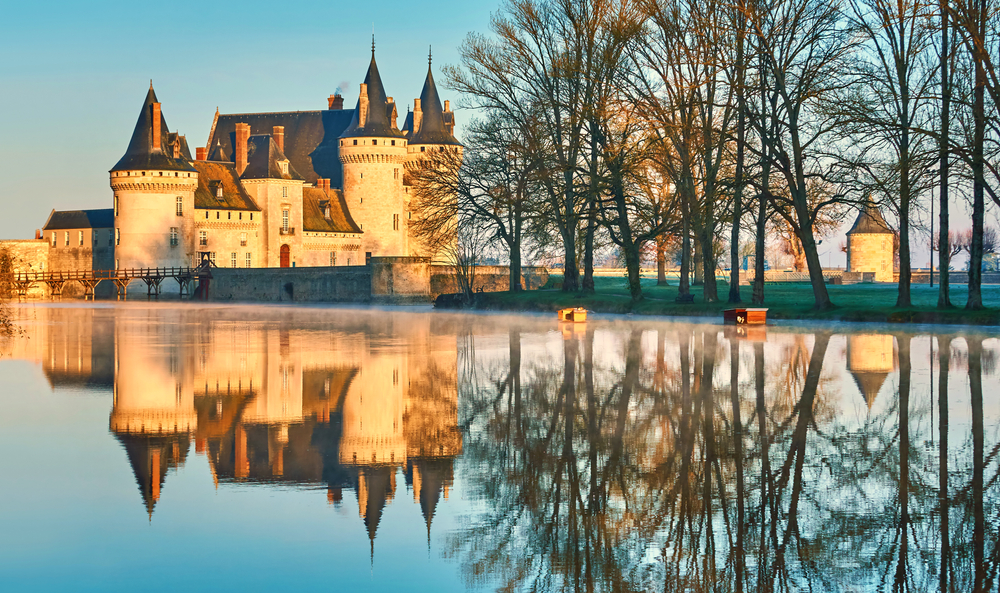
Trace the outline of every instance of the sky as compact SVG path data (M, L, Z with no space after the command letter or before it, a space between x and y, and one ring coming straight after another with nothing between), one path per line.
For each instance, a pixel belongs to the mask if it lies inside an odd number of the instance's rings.
M0 199L5 213L0 220L0 239L32 238L54 209L110 208L111 200L108 172L125 151L151 79L170 130L186 134L191 150L206 143L216 107L223 113L326 109L328 96L341 86L348 109L354 106L369 62L373 25L380 72L388 94L396 99L402 124L406 109L420 93L427 69L428 46L433 46L434 70L440 86L440 66L457 63L459 45L470 31L486 31L497 2L424 1L334 2L299 1L220 3L208 1L133 2L100 0L95 3L58 1L13 3L5 7L0 34L0 173L5 181ZM456 94L439 89L455 108ZM461 109L456 112L459 125L464 121Z
M124 153L149 84L152 80L170 130L186 134L191 150L206 143L215 109L228 113L326 109L326 98L341 87L347 108L354 107L369 60L372 31L374 27L378 63L387 94L396 98L401 120L420 92L425 75L428 46L433 46L435 75L444 99L452 99L460 129L470 116L457 107L458 96L444 87L440 66L457 63L459 46L470 31L486 32L499 1L463 2L456 0L385 0L378 2L247 1L237 4L180 0L158 3L101 0L96 3L56 2L22 2L6 7L0 31L0 169L5 184L0 198L5 214L0 220L0 239L32 238L53 209L110 208L112 195L107 172ZM823 265L842 266L846 260L839 247L854 218L852 213L836 235L825 239L819 251ZM927 266L927 234L913 237L913 266ZM964 202L952 206L953 228L969 226ZM987 224L996 224L995 211L987 214Z

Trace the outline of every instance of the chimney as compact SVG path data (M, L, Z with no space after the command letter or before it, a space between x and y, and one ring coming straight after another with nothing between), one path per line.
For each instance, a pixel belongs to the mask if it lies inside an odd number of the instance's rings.
M359 106L359 110L358 117L359 127L365 127L369 108L367 90L367 84L361 83L360 87Z
M331 110L342 110L344 101L343 97L339 93L329 96L328 101L328 108Z
M173 154L171 155L176 159L181 158L181 144L182 140L185 140L185 136L177 135L172 145Z
M450 112L450 102L449 100L445 100L444 103L444 112Z
M42 233L40 229L36 229L35 234L35 239L38 240L42 239Z
M284 126L273 126L272 136L279 149L284 152Z
M151 149L154 151L161 151L162 144L161 143L161 103L152 103L152 126Z
M243 123L237 123L235 127L235 141L234 154L237 174L241 176L248 164L248 140L250 133L250 128L249 124Z
M414 99L413 124L413 133L415 134L419 132L422 121L422 115L421 100L418 98Z
M207 155L208 151L207 147L196 147L196 160L203 161L207 160Z

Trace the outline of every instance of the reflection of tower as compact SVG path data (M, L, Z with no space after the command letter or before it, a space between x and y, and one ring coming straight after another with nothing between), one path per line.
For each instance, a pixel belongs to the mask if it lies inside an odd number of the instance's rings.
M848 339L847 355L848 361L847 368L851 373L870 410L886 378L894 369L894 340L892 335L868 334L851 335Z
M116 350L114 404L110 419L110 428L125 448L140 488L147 510L151 514L157 500L168 468L182 465L187 455L189 435L198 426L191 388L182 386L177 346L167 346L168 351L164 352L163 344L171 341L157 334L165 325L140 323L122 323L116 329L115 346Z

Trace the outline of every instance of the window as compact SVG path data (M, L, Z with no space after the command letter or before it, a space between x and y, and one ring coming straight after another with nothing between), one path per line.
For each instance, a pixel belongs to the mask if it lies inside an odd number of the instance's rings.
M209 258L210 262L213 266L216 265L216 251L215 253L214 251L209 253Z
M393 230L399 230L399 215L397 214L393 214Z
M170 246L176 246L179 244L178 233L178 227L170 227Z
M240 246L244 246L244 248L247 244L247 233L244 232L240 234Z
M207 246L208 242L207 237L207 231L201 230L203 231L199 231L199 245L202 246Z
M425 147L423 146L421 146L421 152L425 152Z
M221 211L217 211L217 220L220 219L221 219Z
M332 266L336 266L336 252L332 251L331 250L329 260L330 262L329 264L332 268Z
M210 212L206 211L205 216L206 219L210 218L209 217L209 213Z
M398 179L398 168L394 168L394 179Z
M356 146L358 143L359 142L355 139L353 142L353 146L354 145Z
M394 140L392 140L391 143L392 146L395 146L396 145L396 141Z
M93 230L92 237L94 245L98 245L97 244L99 240L99 233L97 230Z
M84 231L80 230L82 231L78 231L79 246L83 246L84 244Z
M289 229L289 211L286 207L286 209L282 209L282 230L286 233Z
M108 246L113 246L114 244L114 231L110 230L109 229L108 242Z
M115 245L120 245L120 229L116 228L115 231Z
M373 145L377 146L377 140L373 140Z
M183 200L182 196L176 196L176 216L183 216Z
M231 216L232 212L230 211L231 212L227 212L227 219L231 220Z
M253 213L250 213L250 219L252 222L253 218Z
M51 236L51 246L56 248L57 244L57 233L53 232Z
M69 232L65 230L64 235L64 242L66 246L70 246Z
M245 267L247 268L251 268L252 266L252 256L250 252L245 253Z
M119 214L119 200L118 195L114 196L114 216L118 216Z
M237 266L237 253L232 251L231 256L231 268L236 268Z

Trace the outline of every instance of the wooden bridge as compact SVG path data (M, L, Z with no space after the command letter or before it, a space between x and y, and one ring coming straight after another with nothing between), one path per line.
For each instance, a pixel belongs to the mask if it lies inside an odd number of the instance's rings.
M66 284L75 281L83 286L85 299L93 299L96 287L104 280L114 283L118 300L127 300L127 287L133 280L140 280L147 286L147 298L158 298L162 290L162 282L168 278L172 278L178 282L181 298L194 296L194 281L206 281L212 278L211 269L213 265L207 260L197 267L131 268L108 270L54 271L46 272L15 272L13 280L13 287L20 299L26 297L32 285L39 283L47 285L53 298L60 297Z

